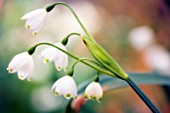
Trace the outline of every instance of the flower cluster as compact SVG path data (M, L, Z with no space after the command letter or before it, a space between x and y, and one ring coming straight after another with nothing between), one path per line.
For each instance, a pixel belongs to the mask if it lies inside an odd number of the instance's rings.
M54 91L56 96L63 95L65 95L63 96L67 99L73 98L77 98L77 88L75 82L72 77L72 76L67 75L61 78L57 81L56 81L52 87L52 91ZM92 82L92 83L88 85L85 91L85 99L94 99L92 100L96 99L99 103L102 98L103 96L103 91L101 85L97 82Z
M28 78L29 82L31 80L34 66L34 64L32 56L27 53L26 51L15 56L14 57L9 64L7 70L10 72L8 73L13 73L17 72L18 74L19 79L23 80L27 78ZM63 95L67 99L73 98L77 98L77 89L76 84L74 80L71 75L67 75L63 77L56 81L52 87L52 91L54 91L56 96ZM62 52L58 50L53 47L48 47L41 52L41 56L44 56L44 63L47 63L53 61L55 62L55 65L58 70L61 70L62 68L66 68L66 67L68 63L68 56ZM103 92L101 87L99 83L97 82L92 82L92 83L88 85L85 91L85 99L95 99L99 101L100 101L103 95ZM62 43L57 43L56 46L60 46L60 47L64 48L64 46L60 44Z
M14 57L10 63L9 64L7 70L10 72L8 73L13 73L17 72L18 74L19 79L23 80L27 78L29 79L27 80L31 80L34 67L34 64L32 56L27 53L29 52L24 52L22 53L21 53L15 56ZM44 56L44 63L47 63L53 61L55 62L55 65L58 70L61 70L63 67L65 71L66 66L67 68L68 62L68 56L62 52L58 50L53 47L48 47L41 52L41 56ZM57 43L56 46L59 46L66 50L64 46L60 43Z
M10 72L8 73L13 73L17 72L18 74L19 79L23 80L27 78L28 78L29 82L31 80L34 67L34 62L32 57L29 52L24 52L14 56L14 57L9 64L7 70ZM54 91L56 96L58 96L62 95L67 99L73 98L77 98L77 87L75 82L72 76L68 74L56 81L52 87L52 91ZM66 54L52 46L49 46L42 51L39 56L44 58L44 63L49 63L53 61L54 61L56 69L59 71L63 69L65 72L68 65L68 58L67 54ZM33 11L32 11L23 16L21 19L26 19L26 28L30 29L31 30L33 35L37 35L37 33L41 30L44 25L46 21L47 17L49 11L46 9L38 9ZM103 95L103 93L101 85L97 82L92 82L92 83L88 85L85 91L85 99L95 99L98 101L100 101ZM59 48L60 48L65 51L67 51L65 47L62 43L55 43L54 45Z
M99 72L101 72L126 81L140 97L148 106L154 113L158 113L160 112L149 99L133 81L121 67L102 47L98 44L88 32L87 30L81 22L74 10L68 5L65 3L60 2L53 4L44 9L38 9L28 13L21 18L21 20L25 19L26 21L26 28L30 29L35 37L38 33L43 27L46 21L49 12L57 5L62 5L67 7L72 13L83 30L85 32L86 36L84 36L78 33L72 33L70 34L66 37L59 43L53 44L44 42L40 43L37 44L29 49L28 52L24 52L19 54L15 56L9 64L7 69L9 73L13 73L17 72L18 74L19 79L23 80L27 78L28 78L29 82L31 80L34 67L34 64L33 59L31 55L35 52L36 47L43 44L47 45L51 45L48 47L41 52L40 56L45 58L44 59L44 63L48 63L54 61L56 67L58 71L62 70L66 71L66 68L68 64L68 55L77 60L72 67L72 69L63 77L56 81L52 87L52 91L54 91L56 96L62 95L67 99L73 98L77 98L77 89L76 84L72 76L73 76L74 70L74 66L79 62L81 62L92 68L97 70L98 72L93 82L88 85L85 91L85 99L91 99L99 101L101 100L103 95L103 91L101 86L98 81L99 81ZM81 37L84 43L94 57L98 62L93 61L88 59L84 59L79 58L72 54L66 51L65 45L67 44L68 40L68 38L72 35L77 35ZM81 60L86 60L89 62L83 61Z

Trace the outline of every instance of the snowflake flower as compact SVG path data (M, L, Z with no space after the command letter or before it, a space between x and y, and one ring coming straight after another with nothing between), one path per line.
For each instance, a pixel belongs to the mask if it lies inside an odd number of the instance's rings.
M50 46L51 47L48 47L41 52L42 53L39 55L44 57L44 63L48 63L54 61L55 65L55 66L59 71L64 68L64 70L66 70L68 63L68 55L66 54L54 47ZM66 50L65 46L60 43L58 43L54 44L58 47L59 47L64 50L66 51Z
M101 85L97 82L93 82L91 83L87 86L87 87L85 91L85 99L95 99L100 102L100 100L101 100L103 95L103 91Z
M13 58L9 64L7 70L10 72L8 73L13 73L17 72L18 74L19 79L24 80L26 78L28 78L29 82L31 80L32 74L34 68L34 64L32 56L27 53L28 52L24 52L22 53L21 53L13 57Z
M26 28L27 28L31 30L33 35L35 35L33 36L37 35L40 30L41 30L45 23L48 15L48 11L47 13L46 9L39 9L32 11L24 15L21 19L22 20L24 20L25 18L26 22L26 26L25 24Z
M52 87L52 91L54 91L56 96L58 96L62 95L67 99L73 98L77 98L77 88L74 80L71 76L67 75L63 77L56 81Z

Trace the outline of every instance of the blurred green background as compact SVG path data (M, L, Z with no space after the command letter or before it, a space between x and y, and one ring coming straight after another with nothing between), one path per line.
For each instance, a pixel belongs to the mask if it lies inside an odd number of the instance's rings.
M170 2L167 0L118 0L59 0L70 4L78 14L90 33L94 36L95 40L103 46L119 63L127 72L151 72L155 71L166 75L170 75ZM17 74L9 74L6 69L13 56L26 50L33 45L39 42L46 41L53 43L58 42L66 35L72 32L79 32L84 34L82 30L68 9L62 6L56 7L49 15L45 26L36 37L32 36L30 31L25 28L25 22L20 20L23 15L33 10L45 7L52 3L59 2L58 0L0 0L0 113L48 113L65 112L68 101L62 97L55 97L53 93L49 91L54 82L65 74L63 71L59 72L56 70L53 63L47 64L43 64L43 59L38 57L38 55L45 46L39 47L33 56L35 61L35 68L32 82L18 80ZM104 93L103 101L100 104L94 101L91 101L87 103L82 107L81 112L98 113L149 113L151 112L147 107L133 91L131 88L123 88ZM170 113L170 93L169 86L147 85L140 86L163 113ZM69 42L67 46L68 51L80 57L87 57L93 59L93 58L90 54L80 38L73 37ZM78 64L74 75L77 85L87 79L91 79L96 73L96 71L88 67L81 64ZM74 61L71 57L69 60L69 69Z

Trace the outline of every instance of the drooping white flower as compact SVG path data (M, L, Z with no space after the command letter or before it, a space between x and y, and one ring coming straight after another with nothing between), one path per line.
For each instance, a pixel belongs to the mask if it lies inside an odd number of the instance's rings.
M103 95L103 91L101 85L97 82L93 82L91 83L87 86L87 87L85 91L85 99L95 99L100 102L101 98L102 100Z
M32 74L34 68L34 64L32 56L27 53L28 52L24 52L22 53L21 53L13 57L13 58L9 64L7 70L10 72L8 73L13 73L17 72L18 74L19 79L24 80L26 78L28 78L29 82L31 80Z
M52 91L54 91L56 96L58 96L62 95L67 99L73 98L77 98L77 89L76 84L74 80L71 76L67 75L63 77L56 81L52 87Z
M40 30L41 30L45 23L47 18L48 12L47 13L46 9L39 9L32 11L24 15L21 19L22 20L26 19L26 26L25 24L26 28L27 28L31 30L33 35L37 35Z
M50 46L48 47L41 52L40 56L44 57L44 63L48 63L54 61L55 65L55 67L58 69L56 70L60 70L64 68L65 71L68 64L68 55L64 53L56 48L51 46ZM60 43L56 43L55 45L60 48L66 51L66 50L65 46Z

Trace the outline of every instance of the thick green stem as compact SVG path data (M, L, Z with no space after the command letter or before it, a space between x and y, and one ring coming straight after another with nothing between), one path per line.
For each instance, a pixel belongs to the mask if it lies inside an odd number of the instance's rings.
M81 62L88 66L101 72L108 75L113 76L115 76L113 74L108 71L102 69L98 67L96 67L96 66L82 60L79 59L82 59L80 58L79 58L76 56L58 47L53 44L45 42L41 42L43 43L39 43L32 47L28 50L28 53L32 53L32 55L35 50L37 46L38 47L40 45L47 45L52 46L58 49L71 57L77 60L80 60L80 61Z
M158 109L151 101L139 87L129 76L126 80L127 82L133 89L138 95L145 103L150 109L153 113L160 113L160 111Z

